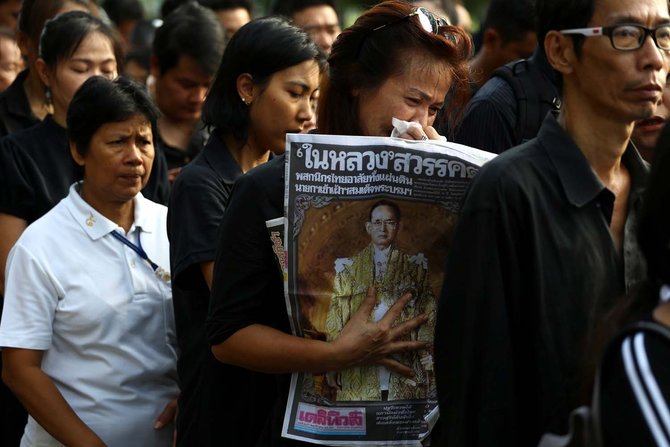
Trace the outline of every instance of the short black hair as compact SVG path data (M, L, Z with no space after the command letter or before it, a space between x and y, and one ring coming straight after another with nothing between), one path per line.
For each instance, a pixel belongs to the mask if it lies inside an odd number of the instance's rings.
M544 49L544 41L545 37L549 31L576 28L585 28L593 16L595 9L595 0L537 0L536 7L538 26L537 30L539 46L542 52ZM578 35L571 35L578 56L581 52L581 47L584 40L584 36Z
M386 206L392 209L395 217L397 221L401 221L401 212L399 206L394 202L385 199L381 199L376 202L370 207L369 212L369 216L368 221L372 223L372 214L375 209L382 206Z
M537 29L537 18L535 12L535 4L533 0L491 0L486 12L481 28L483 30L491 28L496 30L501 37L503 43L518 41L523 40L529 32L535 33Z
M106 24L100 19L88 13L76 10L60 14L46 22L39 41L39 56L51 70L55 69L58 63L72 56L86 37L93 32L97 32L105 36L110 40L117 64L118 71L122 70L124 55L118 34L111 26Z
M163 19L167 17L176 9L190 0L164 0L161 6L160 12Z
M157 28L157 23L161 22L157 20L141 20L135 25L130 34L129 38L130 50L147 49L151 52L155 35Z
M113 81L101 76L93 76L84 82L75 94L68 108L66 121L69 141L74 144L77 151L80 155L85 156L89 149L91 139L98 129L108 123L123 122L137 115L143 115L151 125L154 141L157 134L156 123L160 113L146 89L136 82L124 77L120 77Z
M214 74L220 62L224 47L224 34L222 28L213 11L200 5L193 0L179 7L168 15L164 22L156 31L153 43L153 54L157 58L159 72L163 74L178 64L179 58L183 56L187 56L194 60L203 71L208 74Z
M237 78L244 73L251 75L254 83L260 85L266 84L274 73L309 60L320 61L321 53L304 31L292 25L285 19L278 17L268 17L254 20L246 24L235 33L226 47L219 69L203 106L203 121L205 125L213 127L223 134L231 134L242 141L246 139L249 122L249 109L241 100L237 91Z
M218 11L231 10L241 8L246 10L251 17L253 14L253 6L249 0L198 0L201 5L208 8L212 9L214 11Z
M325 6L329 6L337 11L335 0L276 0L271 10L273 14L285 16L290 18L296 13L312 7Z
M144 10L140 0L105 0L101 5L112 22L117 25L127 20L136 21L144 20Z

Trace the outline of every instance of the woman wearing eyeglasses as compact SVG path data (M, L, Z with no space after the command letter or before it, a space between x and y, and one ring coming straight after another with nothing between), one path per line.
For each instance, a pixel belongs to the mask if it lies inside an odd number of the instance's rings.
M291 372L303 371L314 372L336 371L359 365L382 365L396 374L412 377L413 371L390 357L395 352L428 349L429 341L405 341L403 335L427 322L428 316L422 315L392 326L412 296L408 294L399 299L378 322L370 322L370 315L375 304L375 295L372 290L335 340L328 342L292 336L284 298L282 273L279 269L266 226L267 221L283 216L284 173L285 157L280 156L246 174L236 184L232 199L223 217L214 271L207 331L214 355L221 361L256 371L274 374L278 383L278 395L270 396L276 408L255 443L247 444L266 447L304 445L280 436ZM441 138L432 126L449 87L457 89L454 106L468 95L466 59L472 46L467 35L426 11L398 1L387 1L376 6L362 15L353 26L342 33L333 46L330 58L328 79L322 83L317 125L319 133L377 136L390 136L393 117L418 123L403 136L409 139Z

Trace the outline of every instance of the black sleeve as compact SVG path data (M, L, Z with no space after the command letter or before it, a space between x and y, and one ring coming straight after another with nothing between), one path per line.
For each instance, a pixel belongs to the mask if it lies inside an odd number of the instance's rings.
M189 289L189 271L191 267L196 266L203 262L214 261L215 257L218 230L229 199L231 186L227 185L218 179L214 172L198 165L192 164L183 169L177 178L172 188L168 213L168 233L170 240L171 262L171 270L173 279L181 288Z
M160 204L168 205L170 190L170 186L168 178L168 173L167 162L164 154L159 145L154 145L155 153L154 159L152 165L152 171L149 179L142 191L143 196L148 199Z
M610 348L601 368L601 424L605 446L634 446L638 447L670 445L670 412L668 408L668 400L670 396L670 343L654 334L644 333L636 333L625 338L617 345Z
M215 263L209 313L206 325L207 334L210 344L219 344L239 330L252 324L264 324L286 332L290 331L283 293L283 277L272 249L272 245L265 222L274 218L281 217L283 190L282 185L272 183L270 178L260 178L264 175L273 175L277 172L264 169L256 175L245 174L236 182L229 205L222 219ZM261 180L265 185L269 182L273 184L272 191L260 185Z

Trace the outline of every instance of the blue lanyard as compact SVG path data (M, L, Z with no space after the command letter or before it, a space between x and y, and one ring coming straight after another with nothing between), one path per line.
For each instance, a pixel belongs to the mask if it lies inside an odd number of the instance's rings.
M113 230L111 233L111 235L137 253L141 258L149 263L157 277L158 277L164 281L169 282L170 280L170 274L166 271L160 267L150 259L145 251L141 245L140 234L138 231L138 245L133 244L133 243L117 231Z

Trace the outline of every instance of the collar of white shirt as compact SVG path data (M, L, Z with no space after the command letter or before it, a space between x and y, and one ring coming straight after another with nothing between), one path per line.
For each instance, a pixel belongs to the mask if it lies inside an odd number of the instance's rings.
M92 240L97 240L119 228L119 225L104 216L83 200L78 192L78 185L82 182L78 182L70 186L69 198L71 199L67 202L67 208L75 220ZM151 233L155 230L153 222L148 218L147 213L143 212L143 197L140 192L134 199L134 222L129 232L130 234L136 228L143 232Z

